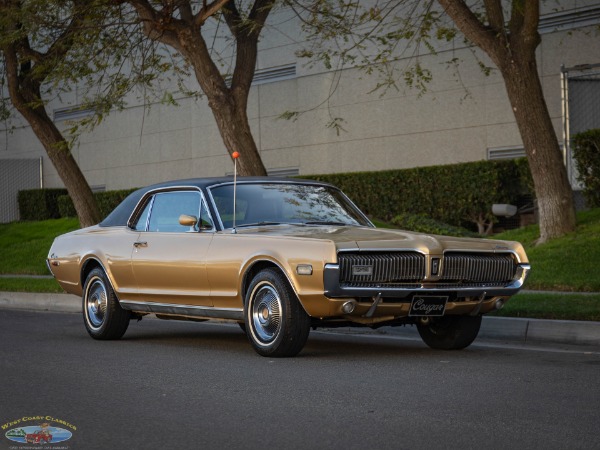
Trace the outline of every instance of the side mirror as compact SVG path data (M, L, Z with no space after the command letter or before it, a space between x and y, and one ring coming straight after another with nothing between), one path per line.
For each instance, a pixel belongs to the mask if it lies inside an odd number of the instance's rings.
M195 216L183 214L179 216L179 223L180 225L190 227L190 231L197 231L197 224L198 220Z

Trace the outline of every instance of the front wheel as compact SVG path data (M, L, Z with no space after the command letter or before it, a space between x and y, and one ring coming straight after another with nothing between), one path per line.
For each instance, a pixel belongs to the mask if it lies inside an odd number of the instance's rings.
M478 334L483 316L455 316L449 315L437 318L432 318L426 323L418 323L417 328L420 335L425 344L432 348L449 350L466 348L474 341Z
M83 307L84 323L87 330L92 338L102 340L120 339L124 334L128 327L131 315L130 311L122 309L104 271L99 268L95 268L89 274L84 284L83 299Z
M310 318L303 308L287 281L279 272L273 269L265 269L258 273L253 279L247 291L245 302L245 326L248 338L257 353L263 356L278 357L294 356L300 352L306 343L310 330Z

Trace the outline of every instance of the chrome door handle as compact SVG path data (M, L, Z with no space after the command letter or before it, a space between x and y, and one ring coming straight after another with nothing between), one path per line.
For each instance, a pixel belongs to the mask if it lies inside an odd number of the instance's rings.
M138 248L143 247L147 247L148 245L146 241L138 241L133 243L134 247Z

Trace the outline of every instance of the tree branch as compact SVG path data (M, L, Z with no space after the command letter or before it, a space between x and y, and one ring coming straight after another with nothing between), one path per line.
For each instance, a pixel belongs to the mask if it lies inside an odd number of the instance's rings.
M233 73L231 87L238 103L245 107L246 99L255 73L257 54L257 45L259 36L264 26L266 20L274 4L273 0L256 0L250 12L247 25L242 23L241 18L233 23L227 20L228 25L236 39L236 62Z
M538 29L540 13L539 6L539 0L526 0L524 8L524 18L523 31L525 35L529 36L538 33Z
M26 102L22 96L19 87L19 69L18 71L19 64L16 50L13 44L3 46L2 51L4 57L6 74L9 93L13 104L19 111Z
M437 0L467 39L486 52L498 67L501 67L506 46L499 45L500 41L496 40L496 31L484 26L465 3L464 0Z
M237 7L234 0L229 0L226 7L223 8L223 10L225 21L233 36L237 38L237 30L241 21L241 16Z
M191 5L189 0L179 0L178 5L182 20L187 23L192 23L194 20L194 16L192 10Z
M539 0L529 0L525 2L523 23L521 35L528 52L535 52L535 50L541 41L541 38L538 31L539 19L540 12L539 9Z
M541 40L538 30L539 20L539 0L528 0L524 2L513 0L510 26L513 45L519 45L525 51L529 53L534 52Z
M170 45L179 50L181 49L177 34L173 29L175 24L171 23L169 28L161 19L160 13L146 0L122 0L121 3L129 3L137 12L142 24L145 35L151 39L157 41Z
M256 0L249 15L249 20L253 22L257 26L253 26L252 29L253 33L255 33L257 39L261 31L267 18L274 5L275 1L273 0Z
M74 12L68 25L61 35L56 39L48 49L46 53L41 55L39 61L43 66L45 62L65 59L66 54L72 49L74 43L74 39L77 33L81 29L85 22L86 18L85 9L79 2L74 2ZM43 68L44 75L41 75L45 78L53 70L52 63Z
M504 20L504 16L502 8L501 0L484 0L485 7L491 29L492 27L495 31L499 33L505 33Z
M197 27L202 27L208 18L212 16L226 4L230 0L216 0L209 4L204 0L202 7L194 19L194 25Z

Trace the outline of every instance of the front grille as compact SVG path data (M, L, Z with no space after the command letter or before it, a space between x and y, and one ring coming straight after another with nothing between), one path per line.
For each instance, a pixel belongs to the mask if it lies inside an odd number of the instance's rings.
M517 266L511 254L488 254L466 253L445 253L443 263L442 283L446 281L456 281L464 283L475 283L479 282L492 283L505 283L513 280L517 270Z
M501 287L511 282L514 278L518 267L512 255L508 254L453 252L447 252L443 255L440 279L426 281L426 257L420 253L407 251L399 252L372 252L348 253L343 252L338 255L339 265L339 285L345 288L425 289L429 288L442 289L450 289L489 287Z
M402 252L386 253L367 252L358 254L348 253L339 253L340 281L341 284L350 283L391 283L423 280L425 276L426 270L426 260L424 255L414 252ZM353 266L369 266L373 269L370 274L353 274Z

